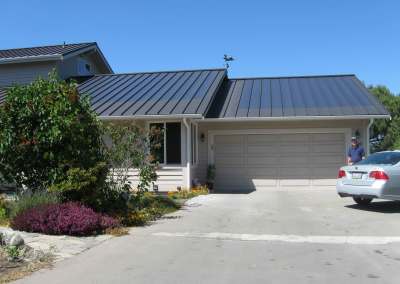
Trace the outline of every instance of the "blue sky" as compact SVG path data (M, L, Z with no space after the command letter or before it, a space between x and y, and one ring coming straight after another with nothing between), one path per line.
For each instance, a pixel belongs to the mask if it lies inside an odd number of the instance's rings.
M0 49L51 44L97 41L115 72L127 72L219 67L223 66L223 53L233 55L236 59L229 71L231 77L302 75L354 73L367 84L385 84L396 94L400 93L400 23L399 19L400 1L370 0L318 0L235 1L199 0L119 1L98 1L2 0L0 23Z

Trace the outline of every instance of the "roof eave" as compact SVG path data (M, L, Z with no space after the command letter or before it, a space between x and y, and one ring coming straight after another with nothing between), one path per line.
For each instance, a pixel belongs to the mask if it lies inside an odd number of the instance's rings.
M343 120L366 119L391 119L391 116L387 114L377 114L375 115L355 115L333 116L297 116L275 117L235 117L213 118L206 118L202 120L205 122L228 122L251 121L294 121L317 120Z
M203 119L203 116L200 114L172 114L168 115L138 115L108 116L98 116L99 119L105 121L109 121L128 120L145 120L172 119L181 119L185 118L198 119Z
M20 57L10 58L6 58L0 59L0 64L4 64L23 63L32 62L51 61L55 61L63 59L61 54L55 54L53 55L46 55L32 56Z

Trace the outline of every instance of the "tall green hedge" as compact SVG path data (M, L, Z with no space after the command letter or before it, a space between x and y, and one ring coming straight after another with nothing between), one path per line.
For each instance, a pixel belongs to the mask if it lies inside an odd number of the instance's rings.
M102 132L100 124L95 114L90 108L89 99L80 97L75 83L60 81L53 72L48 79L39 79L26 86L15 86L8 89L5 101L0 107L0 170L7 182L13 182L20 186L24 185L33 190L48 188L53 184L64 180L68 170L72 168L90 169L100 162L104 161L101 136Z

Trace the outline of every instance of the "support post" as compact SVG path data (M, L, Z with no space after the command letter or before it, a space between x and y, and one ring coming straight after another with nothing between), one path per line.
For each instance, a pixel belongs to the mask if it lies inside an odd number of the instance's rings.
M189 191L191 188L191 126L189 121L185 118L184 117L183 122L186 128L186 172L187 170L186 179L186 186Z

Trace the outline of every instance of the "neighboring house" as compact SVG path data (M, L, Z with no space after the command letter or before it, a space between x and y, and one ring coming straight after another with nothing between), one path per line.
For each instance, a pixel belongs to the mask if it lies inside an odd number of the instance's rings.
M56 70L61 79L67 79L74 78L81 80L95 74L114 73L96 43L91 43L67 44L59 45L0 50L0 87L6 87L15 84L26 84L40 77L47 78L48 74L54 69Z
M213 164L216 168L215 190L232 192L275 189L284 190L334 188L338 168L345 163L346 151L352 135L358 135L363 144L368 148L369 129L373 119L390 117L387 111L354 75L346 75L229 79L226 69L198 70L135 73L129 74L101 74L91 77L79 86L80 93L90 96L93 108L103 121L131 121L146 128L159 127L164 129L163 147L153 152L160 164L157 183L159 190L172 190L178 187L188 188L196 181L204 183L206 179L207 166ZM137 181L136 171L132 170L132 180Z

